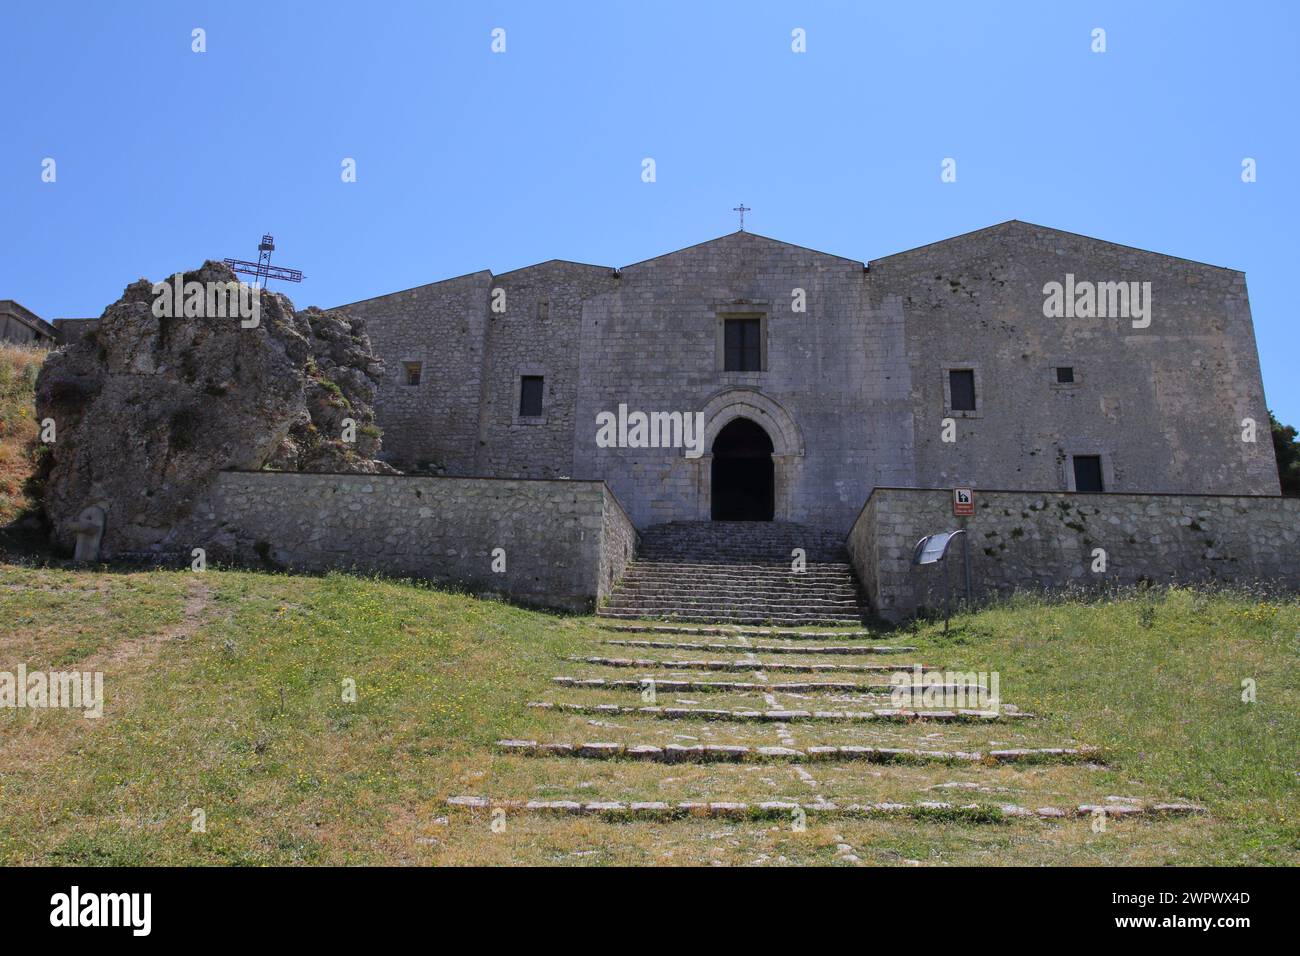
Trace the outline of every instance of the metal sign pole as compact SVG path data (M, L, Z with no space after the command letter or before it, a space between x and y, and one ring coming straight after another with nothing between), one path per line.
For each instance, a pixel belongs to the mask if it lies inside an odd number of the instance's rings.
M942 562L943 568L943 576L945 599L945 622L944 633L947 634L949 629L950 605L950 596L949 577L947 567L947 553L946 548Z
M925 536L918 540L913 551L912 566L922 566L941 562L944 588L945 610L945 622L944 633L948 634L951 611L951 590L948 568L948 558L951 542L959 534L963 540L964 574L968 605L972 597L968 534L964 528L948 532L943 532Z
M969 535L963 532L963 552L965 571L965 578L966 600L968 611L972 606L973 601L972 586L972 580L969 545Z

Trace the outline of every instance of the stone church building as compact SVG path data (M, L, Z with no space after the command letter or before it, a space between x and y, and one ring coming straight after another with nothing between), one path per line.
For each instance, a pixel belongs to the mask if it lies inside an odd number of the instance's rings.
M871 614L894 620L946 602L949 563L959 562L973 602L1028 589L1106 589L1149 582L1257 583L1300 590L1300 499L1281 498L1244 276L1234 271L1013 221L866 263L742 232L620 268L555 260L498 275L483 271L339 307L363 320L385 368L374 406L386 454L403 475L226 471L196 509L231 541L250 543L245 559L301 569L354 568L434 580L531 603L620 617L792 625L854 623ZM921 537L961 529L961 556L928 566L914 560Z
M774 519L846 534L875 488L1235 495L1280 494L1244 274L1014 220L866 263L741 231L622 268L553 260L499 275L483 271L339 307L363 318L387 374L376 405L388 457L402 470L448 476L604 480L639 530L663 522ZM601 447L598 415L626 412L699 414L704 434L695 447Z

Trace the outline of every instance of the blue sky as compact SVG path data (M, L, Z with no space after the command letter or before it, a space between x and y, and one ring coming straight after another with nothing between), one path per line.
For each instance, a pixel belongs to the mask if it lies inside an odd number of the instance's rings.
M1291 282L1297 259L1297 95L1300 85L1300 3L699 3L499 3L81 2L7 0L0 8L7 86L0 100L0 297L14 297L46 318L98 315L135 276L159 278L208 258L251 257L264 230L277 236L276 261L307 273L301 287L280 286L299 306L339 304L485 268L501 272L553 257L620 266L732 231L741 199L754 232L866 261L1013 217L1246 271L1269 404L1283 420L1300 424L1300 347ZM1242 157L1258 161L1258 182L1241 182ZM944 157L957 159L957 183L939 181ZM807 53L791 53L791 30L807 30ZM1105 28L1108 52L1092 54L1090 33ZM356 159L357 183L341 182L341 161ZM207 53L191 52L193 28L206 29ZM506 53L489 50L495 27L506 29ZM657 182L640 180L644 157L657 161ZM57 182L40 182L45 157L57 162Z

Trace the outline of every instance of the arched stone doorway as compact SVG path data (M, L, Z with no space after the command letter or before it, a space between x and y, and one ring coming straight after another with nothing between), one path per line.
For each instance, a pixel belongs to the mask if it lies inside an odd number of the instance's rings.
M800 510L796 505L796 492L799 487L805 453L802 435L791 415L775 400L751 388L730 386L712 393L704 407L704 454L696 460L698 469L695 479L699 497L698 519L705 520L712 516L712 449L717 438L736 419L746 419L760 426L765 431L773 446L772 458L774 466L774 520L799 521Z
M714 439L711 451L711 518L717 521L772 521L775 509L775 488L772 440L763 428L750 419L737 417L722 428Z

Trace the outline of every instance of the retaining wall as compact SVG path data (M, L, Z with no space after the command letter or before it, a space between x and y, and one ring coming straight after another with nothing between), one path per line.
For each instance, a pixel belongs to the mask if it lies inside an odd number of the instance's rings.
M937 564L915 569L910 563L916 541L927 534L964 527L968 534L974 599L978 602L1024 589L1095 588L1142 583L1265 583L1300 591L1300 499L1256 496L1094 494L976 490L976 514L969 518L953 518L950 490L876 488L850 531L847 543L853 564L877 614L895 621L924 608L943 607L942 570ZM954 599L962 597L964 584L960 550L955 545L949 570ZM1097 549L1104 551L1104 570L1093 570L1098 561Z
M611 589L637 548L637 533L616 499L600 481L534 480L250 472L223 472L216 481L204 516L216 526L215 539L226 543L240 560L272 562L287 568L312 571L347 569L412 577L498 594L526 603L577 611L588 610ZM493 571L493 551L505 549L505 571Z

